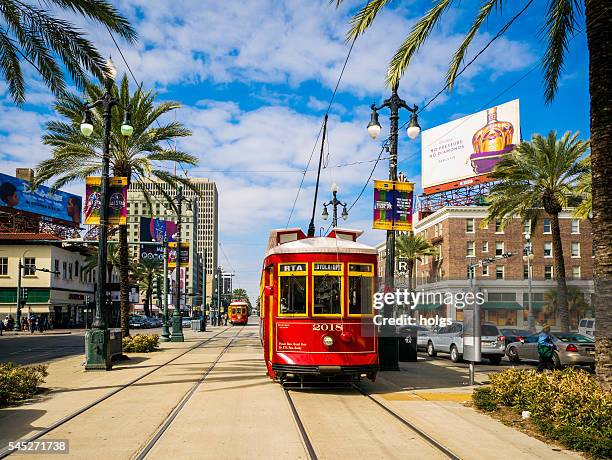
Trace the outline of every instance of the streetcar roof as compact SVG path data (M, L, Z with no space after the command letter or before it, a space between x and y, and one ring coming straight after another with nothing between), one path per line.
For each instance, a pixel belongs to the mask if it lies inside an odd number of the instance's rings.
M339 235L340 231L344 234L352 233L355 239L363 233L361 230L336 229L339 233L331 232L332 237L328 236L324 237L304 237L291 241L283 243L277 243L277 236L279 232L286 232L287 229L272 231L270 235L270 243L267 251L265 257L275 254L308 253L348 253L371 254L377 254L377 250L373 247L345 238ZM300 229L299 233L303 234Z
M247 303L243 301L232 301L230 305L239 306L244 306L244 305L248 306L248 303Z

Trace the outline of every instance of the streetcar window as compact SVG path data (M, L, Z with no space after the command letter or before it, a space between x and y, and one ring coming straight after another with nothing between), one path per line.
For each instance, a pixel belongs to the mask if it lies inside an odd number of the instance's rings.
M373 290L373 277L355 276L349 276L349 314L372 314Z
M313 277L314 287L314 315L341 314L341 276L335 276L325 274L327 275L316 275Z
M236 314L236 309L234 308L231 309L231 314Z
M280 314L306 314L306 276L292 276L283 276L279 277L280 289Z

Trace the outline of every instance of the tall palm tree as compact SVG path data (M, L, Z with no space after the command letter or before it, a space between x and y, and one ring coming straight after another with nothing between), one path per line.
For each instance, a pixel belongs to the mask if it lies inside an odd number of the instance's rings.
M575 191L576 195L581 199L574 212L574 216L583 220L588 218L588 219L592 220L592 177L590 167L590 156L584 159L585 164L589 166L589 170L580 176Z
M589 148L589 142L577 139L578 133L566 132L561 139L557 140L555 131L551 131L546 139L536 133L530 142L523 142L510 154L497 164L492 173L493 179L501 181L494 185L487 201L490 203L487 216L481 225L486 225L493 220L500 220L503 226L517 214L525 220L529 220L535 210L543 208L550 217L554 260L558 294L558 308L562 331L569 331L569 320L565 266L559 222L559 214L574 194L574 189L580 176L588 171L588 164L582 161Z
M143 184L147 178L157 179L148 185L162 195L170 206L175 207L173 198L164 190L163 182L176 187L181 184L193 189L193 185L188 179L169 173L158 162L171 161L195 166L199 162L195 156L168 147L169 142L175 138L188 136L192 133L180 123L175 121L158 125L160 117L179 108L180 104L173 102L164 102L154 105L156 94L138 89L130 95L127 78L124 74L119 86L113 84L112 93L124 107L129 107L132 115L133 135L129 137L122 136L120 129L123 117L122 110L118 107L113 108L110 151L110 161L114 177L128 177L128 185L136 182L152 210L153 196ZM80 133L79 124L82 117L83 103L79 95L71 94L55 102L55 110L67 120L47 122L47 132L42 139L44 144L52 147L53 156L37 165L34 187L54 178L53 187L58 188L69 182L84 181L86 177L100 173L103 132L97 128L89 139ZM121 327L125 336L129 336L129 259L127 226L119 226L119 236ZM91 100L97 100L105 90L102 85L88 84L86 88L87 97ZM95 126L102 126L102 109L98 106L92 113Z
M586 312L589 306L584 297L584 292L572 286L568 286L567 297L568 310L571 316L577 316L578 319ZM544 310L546 314L555 317L557 316L558 312L559 298L557 289L551 289L544 294Z
M105 60L87 38L83 30L74 26L70 22L51 15L41 4L79 14L105 26L132 43L136 40L136 33L127 20L107 0L48 0L44 2L29 0L1 0L0 5L0 72L7 82L9 93L14 102L18 104L25 102L26 86L21 65L23 60L34 67L45 83L56 96L62 95L66 88L60 64L64 66L75 84L80 87L84 87L87 79L87 72L91 72L95 77L102 78L105 68Z
M151 301L153 297L154 278L161 273L161 265L159 260L151 259L140 259L132 268L132 273L135 279L138 283L141 291L145 291L144 312L145 316L151 316Z
M118 245L112 242L107 245L107 278L109 281L112 277L112 273L114 268L119 268L119 250ZM90 248L85 260L85 263L83 267L84 270L92 270L97 268L98 260L98 250L97 246Z
M595 314L598 324L596 347L597 372L604 387L608 389L612 388L612 292L610 286L612 275L612 198L608 186L612 171L612 136L609 131L612 124L612 83L609 76L612 59L612 3L608 0L551 0L535 3L529 0L521 10L504 25L504 30L511 26L514 21L532 6L531 18L541 18L546 41L543 57L545 96L547 103L554 98L563 69L565 55L569 48L570 41L579 31L576 19L584 13L589 56L590 124L592 165L593 239L596 249L594 285L595 283ZM397 86L413 56L427 40L436 25L449 10L454 0L435 0L434 5L415 23L406 39L398 49L389 66L388 82L391 87ZM502 9L502 0L482 0L466 35L452 59L447 74L447 81L451 90L470 45L476 34L493 11L507 15L508 8ZM348 37L356 37L364 32L373 22L380 11L392 1L389 0L369 0L353 17ZM330 0L339 6L344 0Z
M415 270L414 269L416 261L421 261L423 256L433 256L437 253L436 250L427 239L420 235L416 235L412 232L400 235L396 240L396 250L398 257L407 259L408 279L408 286L409 290L413 290L413 279Z

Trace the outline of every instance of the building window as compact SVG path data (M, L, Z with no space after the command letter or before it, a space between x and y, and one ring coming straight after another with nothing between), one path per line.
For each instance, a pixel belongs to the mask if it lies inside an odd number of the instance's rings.
M58 278L59 278L60 274L60 270L59 261L57 258L55 261L54 259L54 265L55 277Z
M523 277L524 279L528 279L529 277L529 270L528 265L523 265Z
M486 241L485 240L482 244L482 251L483 253L487 253L488 251L488 242Z
M571 245L571 256L577 258L581 257L580 256L580 243L578 242L572 242Z
M531 232L531 220L527 220L529 221L523 222L523 234L530 234Z
M23 263L24 268L23 275L26 276L34 276L36 272L36 266L35 258L24 258L24 265Z
M502 224L500 221L496 220L495 223L495 233L503 233L503 229Z
M552 242L544 242L544 257L552 257Z
M0 259L0 276L7 276L8 274L8 258L4 257L3 257L1 258Z
M551 223L550 219L543 219L543 223L544 233L546 234L550 234L551 232Z
M581 279L581 270L580 266L575 266L573 267L572 268L572 275L573 279Z
M438 224L435 224L434 227L434 237L437 237L438 235Z
M514 292L488 292L487 297L488 301L502 301L507 302L516 301L516 293Z
M499 266L499 265L495 267L495 271L496 279L504 279L504 266Z
M551 266L545 266L544 269L544 279L547 280L552 280L553 278L553 267Z
M65 260L62 265L62 278L65 279L67 278L67 263Z
M580 232L580 221L577 219L573 219L571 223L571 233L574 234L579 234Z
M467 241L467 256L469 257L473 257L474 255L474 241Z
M79 262L77 261L75 261L74 268L74 273L76 278L79 278Z
M501 256L504 252L504 243L502 242L496 242L495 255L497 256Z
M487 265L483 265L482 270L482 275L485 276L489 276L489 266Z
M466 232L469 233L474 233L474 220L473 218L469 218L467 219L466 220Z
M69 279L72 279L73 275L73 264L71 263L68 264L68 269Z

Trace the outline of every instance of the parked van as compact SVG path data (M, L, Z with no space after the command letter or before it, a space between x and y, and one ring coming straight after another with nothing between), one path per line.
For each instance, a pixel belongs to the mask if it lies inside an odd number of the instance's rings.
M428 338L427 347L427 352L430 357L435 357L438 352L450 354L450 357L453 362L458 362L462 360L463 352L463 324L460 322L455 322L447 326L432 331ZM481 354L483 358L487 358L493 365L499 365L505 353L505 339L495 324L485 323L481 325Z
M578 329L578 333L582 335L586 335L592 337L594 337L595 327L595 318L584 318L580 320Z

